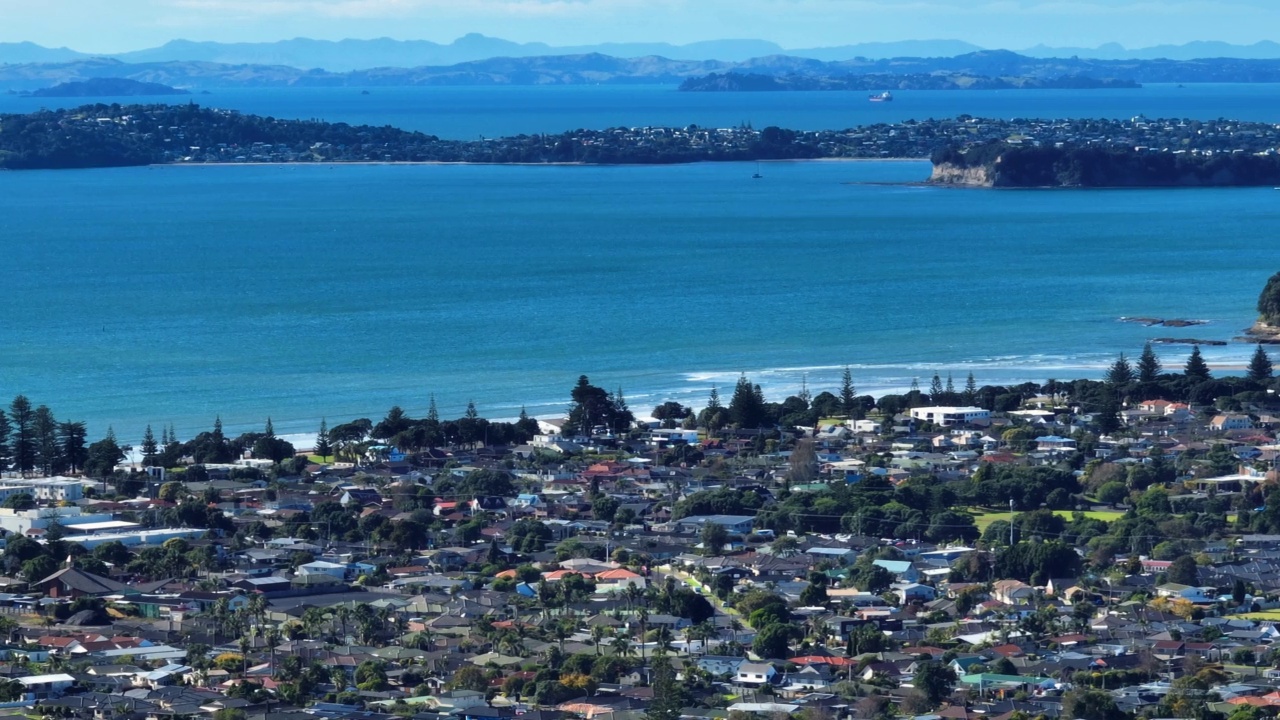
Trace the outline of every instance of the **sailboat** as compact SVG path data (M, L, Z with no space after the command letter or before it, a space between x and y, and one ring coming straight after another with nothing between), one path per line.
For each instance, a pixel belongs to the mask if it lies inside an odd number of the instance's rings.
M764 178L760 171L760 164L761 163L757 162L756 172L752 176L753 179L759 179Z

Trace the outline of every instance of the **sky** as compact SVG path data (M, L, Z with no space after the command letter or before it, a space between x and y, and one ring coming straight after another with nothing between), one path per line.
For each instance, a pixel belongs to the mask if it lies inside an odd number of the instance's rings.
M0 41L27 41L90 52L118 52L156 46L172 39L263 42L296 37L327 39L389 37L447 42L471 32L522 42L538 41L559 45L641 41L681 43L726 38L756 38L774 41L789 49L912 39L958 39L993 48L1023 49L1035 45L1090 47L1116 41L1130 48L1207 39L1247 44L1276 37L1280 22L1280 3L1276 0L47 0L0 0Z

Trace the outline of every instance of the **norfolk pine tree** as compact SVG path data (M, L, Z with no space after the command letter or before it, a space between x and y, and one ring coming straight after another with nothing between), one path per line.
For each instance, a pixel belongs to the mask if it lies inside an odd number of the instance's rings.
M1262 382L1272 378L1273 374L1273 365L1271 360L1261 344L1258 344L1249 364L1247 376L1250 380L1257 382Z
M1187 378L1201 382L1211 379L1211 374L1209 369L1201 354L1200 349L1198 345L1193 345L1192 352L1187 361L1184 368L1184 374Z
M1155 382L1160 374L1162 366L1149 341L1145 344L1137 366L1138 372L1138 380L1143 383Z

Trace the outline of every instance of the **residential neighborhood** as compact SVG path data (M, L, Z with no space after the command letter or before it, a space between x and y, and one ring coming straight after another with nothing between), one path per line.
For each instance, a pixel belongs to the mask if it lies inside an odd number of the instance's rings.
M184 443L167 430L104 472L6 472L0 520L0 704L14 715L72 718L370 718L720 719L1051 718L1118 720L1123 717L1256 719L1280 704L1280 492L1276 493L1277 403L1261 363L1243 378L1198 378L1199 366L1165 374L1148 346L1136 368L1122 357L1103 380L993 388L934 376L929 389L871 399L851 387L769 403L745 375L723 403L714 388L701 411L666 402L638 418L621 397L579 378L567 416L509 423L412 417L395 407L383 418L322 427L313 448L298 451L270 430L232 439L216 427Z

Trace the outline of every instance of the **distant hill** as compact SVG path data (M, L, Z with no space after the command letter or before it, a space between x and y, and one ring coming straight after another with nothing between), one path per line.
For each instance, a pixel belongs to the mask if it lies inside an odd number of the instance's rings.
M729 73L775 77L812 78L879 75L896 77L932 75L1019 79L1019 84L1042 84L1062 78L1087 78L1112 87L1135 83L1280 82L1280 60L1219 59L1190 61L1142 60L1037 59L1006 51L981 51L952 57L928 58L858 59L830 62L785 55L770 55L740 62L677 60L655 56L621 58L597 53L565 56L501 57L450 65L404 68L388 67L338 73L319 69L303 70L285 65L236 65L204 61L126 63L115 59L83 59L57 63L31 63L0 66L0 90L31 91L58 83L86 81L95 78L118 78L200 89L235 87L385 87L463 85L679 84L690 78ZM1068 87L1099 86L1072 84Z
M302 38L260 43L224 43L175 40L158 47L111 55L92 55L65 48L45 48L33 43L0 43L0 64L63 62L100 56L132 63L205 62L228 64L284 66L303 70L322 69L335 73L389 67L445 66L500 57L518 58L600 54L627 59L653 56L682 61L742 62L765 56L780 55L830 62L861 58L877 60L901 57L934 58L950 57L984 51L982 47L960 40L944 39L879 42L810 48L785 48L773 42L756 39L721 39L678 45L666 43L605 43L575 46L555 46L544 43L519 43L472 33L448 43L384 38L333 41ZM1020 53L1031 58L1079 58L1105 60L1187 60L1203 58L1280 59L1280 44L1268 41L1245 46L1210 41L1132 49L1113 43L1094 48L1036 46Z
M39 89L29 93L34 97L92 98L105 97L131 97L154 96L189 95L189 91L158 83L145 82L124 78L91 78L84 81L77 81L62 83L52 87Z

